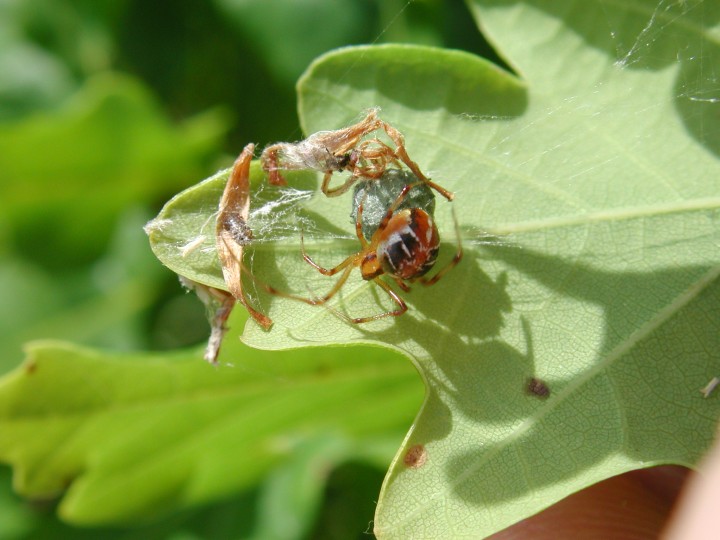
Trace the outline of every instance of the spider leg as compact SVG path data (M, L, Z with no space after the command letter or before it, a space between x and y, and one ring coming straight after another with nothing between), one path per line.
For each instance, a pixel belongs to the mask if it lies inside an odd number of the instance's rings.
M351 163L353 163L351 176L343 183L336 187L331 188L330 183L333 174L338 171L330 170L326 170L322 183L321 190L326 196L331 197L339 196L347 192L355 183L360 177L367 178L379 178L384 170L377 174L368 167L363 166L357 162L363 159L362 151L357 149L352 149L352 154Z
M398 294L393 291L390 286L379 278L372 280L383 289L397 306L397 308L372 316L353 318L331 307L326 306L331 312L340 318L354 324L361 324L384 318L390 316L402 316L408 309L407 305ZM324 305L335 296L346 282L352 270L353 266L348 266L332 288L327 294L320 298L307 298L278 290L261 282L259 283L271 294L303 302L310 305L317 306Z
M454 199L454 194L433 182L420 171L419 167L415 162L411 160L405 149L405 144L403 135L396 129L385 122L382 122L382 127L389 137L392 139L396 146L395 154L402 162L406 164L413 173L417 177L450 201Z
M354 266L346 266L341 276L327 294L320 298L312 298L304 297L283 291L268 284L258 278L243 264L242 266L243 272L249 276L256 284L264 289L270 294L281 297L303 302L310 305L322 305L329 301L340 289L347 280Z
M459 225L454 208L452 208L452 214L456 233L457 243L457 249L455 254L450 262L433 276L429 278L425 277L421 277L417 281L425 286L431 286L438 282L444 275L455 267L461 260L463 256L463 249Z
M339 318L351 324L362 324L383 318L389 316L399 316L405 313L408 308L404 301L381 280L378 278L378 283L388 294L394 302L398 305L397 309L372 316L354 318L330 306L324 306L326 308Z
M385 291L388 295L397 305L397 309L371 316L356 318L348 318L346 319L355 324L361 324L390 316L402 316L408 309L407 305L398 294L393 291L391 287L379 277L372 280Z
M368 178L379 178L384 174L388 164L392 164L400 168L401 164L393 150L388 145L377 138L361 142L358 151L360 159L354 170L354 174Z
M303 259L320 273L327 276L332 276L343 270L349 265L357 265L358 254L354 254L349 256L343 261L335 267L328 269L325 268L316 263L306 252L304 241L304 235L301 230L301 247Z
M391 276L395 281L399 288L403 290L404 292L408 292L412 289L411 288L407 283L397 276L391 275Z
M357 153L358 159L362 159L362 152L357 147L363 137L381 128L383 122L377 118L377 109L371 109L363 120L350 127L330 133L325 141L326 146L336 158L351 152ZM368 177L364 168L354 165L352 176L342 184L334 188L330 188L330 182L332 174L337 171L330 170L326 171L324 176L321 190L326 196L331 197L339 196L347 192L360 176ZM361 149L367 143L361 143ZM379 177L382 173L374 177Z
M310 305L317 306L325 305L329 301L335 296L346 282L351 273L353 266L346 266L342 274L328 293L320 298L309 298L282 291L264 282L258 278L247 268L242 264L243 273L247 274L254 282L266 290L269 294L302 302ZM399 316L405 313L408 308L406 304L399 295L392 290L389 285L379 278L373 279L388 295L397 305L396 309L375 315L366 317L353 318L328 306L325 307L339 317L353 324L360 324L383 318L389 316Z
M278 296L300 301L310 305L316 306L323 305L333 298L345 283L347 280L354 266L348 266L346 265L343 272L329 292L322 297L318 298L309 298L282 291L268 285L262 284L269 293Z
M368 243L362 232L362 225L363 201L358 208L355 226L357 237L361 243L362 249L361 251L348 257L338 265L332 268L327 269L317 264L306 252L304 241L304 233L301 229L301 247L303 258L306 262L312 266L322 274L328 276L334 275L349 265L357 266L362 259L368 245Z
M393 203L388 209L379 224L377 229L373 235L370 244L377 245L382 234L394 214L412 189L422 182L416 182L414 183L405 185ZM358 209L358 214L360 214L360 206Z
M360 253L363 254L366 252L369 245L362 231L362 217L364 206L365 201L367 198L367 191L364 195L363 199L358 207L355 224L356 234L361 244L362 250Z
M357 176L354 174L345 182L339 186L332 188L329 186L332 176L335 171L330 170L325 172L325 176L324 176L321 189L322 193L329 197L339 196L347 192L352 185L357 181Z

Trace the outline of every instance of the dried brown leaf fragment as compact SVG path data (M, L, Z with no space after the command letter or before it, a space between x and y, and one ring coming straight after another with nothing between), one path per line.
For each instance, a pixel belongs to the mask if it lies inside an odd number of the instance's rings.
M216 246L226 286L233 297L245 307L256 322L266 329L270 328L273 324L271 319L253 307L246 296L242 282L243 273L251 275L243 263L244 248L252 242L252 232L248 224L248 220L250 205L250 190L249 173L254 151L254 144L250 143L243 150L234 164L220 202L216 226Z

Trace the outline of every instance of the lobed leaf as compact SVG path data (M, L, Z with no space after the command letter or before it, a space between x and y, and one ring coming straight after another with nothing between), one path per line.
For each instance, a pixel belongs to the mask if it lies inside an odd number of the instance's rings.
M19 493L36 501L63 496L58 512L69 522L86 525L133 523L253 487L272 470L280 466L289 489L304 489L318 498L326 476L320 473L308 478L293 463L312 463L316 471L352 458L375 463L386 460L421 398L410 367L395 356L376 347L355 355L343 347L270 354L252 350L229 338L217 369L210 368L195 351L170 354L106 353L57 342L37 342L28 346L26 362L0 381L0 460L14 466L14 486ZM286 507L293 511L313 511L308 498ZM315 446L323 449L322 455L300 458Z
M484 31L518 74L517 78L467 53L400 45L348 48L318 58L299 82L300 117L305 133L348 126L370 107L381 106L383 118L405 134L409 155L440 184L453 191L467 257L438 285L405 295L411 308L405 316L362 325L348 325L331 311L268 296L263 300L276 325L269 334L250 322L243 340L254 347L280 349L306 344L377 342L405 351L414 361L427 385L426 400L386 479L376 515L376 535L385 538L479 537L493 533L586 486L625 471L666 463L693 465L712 439L720 405L698 392L718 371L720 276L720 124L711 120L719 91L712 77L720 62L716 39L720 6L700 1L672 4L643 1L628 5L577 4L572 2L479 0L468 3ZM317 295L329 289L333 280L320 276L300 260L298 239L287 239L272 249L260 244L253 262L256 276L299 294ZM332 308L356 316L382 311L383 298L358 278L346 286ZM315 197L303 206L352 238L349 200ZM319 238L307 247L321 265L332 266L356 249L351 241ZM456 248L448 202L437 209L446 261ZM550 393L545 400L527 390L531 378L544 382ZM175 260L179 273L198 274L198 265ZM212 186L208 183L191 192L196 200ZM213 207L192 206L205 219ZM206 268L217 268L209 253ZM500 241L485 242L488 231ZM165 212L181 205L182 195Z

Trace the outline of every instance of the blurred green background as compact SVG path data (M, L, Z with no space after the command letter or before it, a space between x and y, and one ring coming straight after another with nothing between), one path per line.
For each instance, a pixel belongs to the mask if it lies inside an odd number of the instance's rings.
M22 343L39 338L55 338L116 350L169 350L203 343L208 331L203 308L193 296L184 294L172 273L160 265L150 252L142 227L173 194L228 165L247 142L266 143L301 138L295 110L294 83L313 58L333 48L356 44L403 42L464 49L487 57L491 54L461 0L234 0L192 1L0 0L0 296L0 369L7 373L22 360ZM327 488L326 503L312 537L337 537L367 529L384 471L363 465L346 465L333 473ZM244 537L238 527L237 507L253 507L253 493L171 518L140 530L102 530L103 537L161 538ZM54 517L53 504L27 503L12 494L10 471L0 468L0 538L97 538L98 530L80 530L62 524Z

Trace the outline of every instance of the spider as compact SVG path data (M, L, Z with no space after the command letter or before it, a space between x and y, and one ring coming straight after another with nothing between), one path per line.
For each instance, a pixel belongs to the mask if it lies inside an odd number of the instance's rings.
M417 165L408 155L405 148L404 136L395 128L377 117L378 109L374 108L369 110L365 118L356 124L339 130L318 132L297 143L278 143L264 148L261 157L262 168L268 173L269 183L277 185L287 185L280 171L285 170L309 169L325 172L322 184L322 192L329 197L338 196L346 192L359 179L380 179L390 164L401 168L401 162L405 164L416 177L450 201L455 195L433 182L422 173ZM350 170L351 176L341 185L331 188L330 183L333 173ZM381 129L384 131L395 145L395 150L376 137L363 141L363 137Z
M302 250L303 259L320 273L327 276L341 275L328 293L319 298L307 298L283 292L268 286L267 291L273 294L302 301L311 305L323 305L333 298L346 282L354 268L359 268L363 279L374 282L385 291L397 307L393 309L376 315L354 318L337 313L352 323L360 324L390 316L400 316L408 310L407 303L380 277L384 274L393 279L400 289L407 292L411 289L408 283L419 283L425 286L432 286L461 261L463 254L457 222L454 215L458 241L457 250L452 260L430 278L425 276L436 264L440 243L439 233L431 212L419 207L403 207L414 189L425 187L424 182L416 178L413 183L404 184L399 193L387 209L368 241L363 231L363 210L368 197L367 190L357 208L355 222L356 234L361 245L360 251L349 256L337 266L327 269L316 263L306 252L303 239Z

